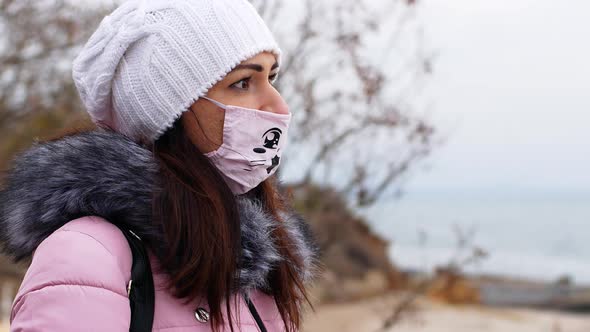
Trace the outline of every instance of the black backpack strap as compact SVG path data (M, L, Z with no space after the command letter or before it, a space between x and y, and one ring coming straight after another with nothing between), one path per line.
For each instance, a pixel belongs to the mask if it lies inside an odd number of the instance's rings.
M130 332L151 332L154 318L155 295L153 278L149 258L146 250L140 238L129 230L120 228L127 239L132 252L133 259L131 271L131 279L128 285L127 290L129 297L131 309L131 317Z
M260 316L253 303L249 297L246 293L243 293L243 297L248 306L249 310L254 318L261 332L267 332L267 330Z

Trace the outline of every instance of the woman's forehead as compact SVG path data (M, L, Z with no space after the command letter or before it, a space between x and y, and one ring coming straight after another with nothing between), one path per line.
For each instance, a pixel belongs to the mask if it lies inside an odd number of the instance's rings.
M263 52L265 53L260 53L242 62L234 67L228 74L236 72L242 70L254 70L258 72L262 72L268 69L271 71L279 68L279 64L275 55L271 53Z

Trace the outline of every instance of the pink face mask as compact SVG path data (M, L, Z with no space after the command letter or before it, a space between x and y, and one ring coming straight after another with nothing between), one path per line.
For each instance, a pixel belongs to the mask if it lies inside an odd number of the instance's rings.
M288 129L292 114L280 114L230 105L225 105L217 101L203 96L202 98L210 101L225 111L223 134L223 143L218 149L205 154L216 166L235 195L246 193L255 187L274 173L279 165L282 152L286 146Z

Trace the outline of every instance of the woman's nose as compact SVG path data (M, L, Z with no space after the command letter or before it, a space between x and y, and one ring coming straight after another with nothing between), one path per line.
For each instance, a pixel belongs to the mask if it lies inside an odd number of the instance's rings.
M289 114L290 112L289 108L285 101L283 100L275 105L271 106L273 107L268 111L275 113L280 114Z
M274 113L281 114L289 114L290 112L288 105L279 93L273 88L274 91L268 96L268 100L265 104L261 109L261 110Z

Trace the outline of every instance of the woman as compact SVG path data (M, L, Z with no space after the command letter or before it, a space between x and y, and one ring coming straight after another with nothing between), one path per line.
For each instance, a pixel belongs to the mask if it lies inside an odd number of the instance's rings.
M72 133L37 144L15 158L0 195L1 238L5 250L16 262L33 257L15 300L11 311L11 331L129 331L130 315L128 292L132 259L129 244L119 227L127 228L140 238L148 251L155 288L154 331L258 331L261 322L268 331L294 331L300 328L304 300L310 302L305 288L317 274L319 252L306 223L288 207L273 179L285 146L291 114L284 100L272 85L279 70L281 52L266 25L247 0L127 1L103 20L73 63L73 79L97 130ZM259 323L243 297L249 298L260 316Z

